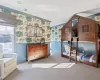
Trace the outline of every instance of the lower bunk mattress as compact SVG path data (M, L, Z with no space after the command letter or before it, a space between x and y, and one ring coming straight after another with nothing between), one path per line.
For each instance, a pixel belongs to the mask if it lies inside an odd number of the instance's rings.
M95 63L96 61L95 55L91 54L79 53L78 52L77 56L77 60L86 61L90 62ZM70 54L66 52L63 52L63 55L68 56L70 56ZM77 54L71 54L72 57L75 57L76 55Z

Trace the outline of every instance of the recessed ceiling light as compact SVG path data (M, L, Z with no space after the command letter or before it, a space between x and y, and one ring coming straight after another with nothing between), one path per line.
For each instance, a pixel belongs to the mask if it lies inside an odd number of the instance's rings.
M41 8L42 10L47 11L57 11L57 10L52 8L52 9L45 8Z
M22 4L22 2L21 1L17 1L18 4Z
M55 6L45 5L37 5L36 7L42 10L47 11L57 11L57 8L53 7Z

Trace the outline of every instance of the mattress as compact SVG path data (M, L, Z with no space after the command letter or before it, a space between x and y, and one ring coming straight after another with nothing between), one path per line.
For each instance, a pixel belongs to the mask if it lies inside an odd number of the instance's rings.
M95 63L96 62L95 55L91 54L79 53L78 52L77 56L77 60L86 61ZM70 55L68 52L63 52L63 55L70 56ZM75 57L76 55L77 54L70 54L72 55L71 56Z

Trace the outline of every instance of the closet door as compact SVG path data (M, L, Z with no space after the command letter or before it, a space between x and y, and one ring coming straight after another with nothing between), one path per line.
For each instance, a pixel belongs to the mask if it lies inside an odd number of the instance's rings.
M96 26L97 28L95 21L91 20L87 18L80 17L78 27L78 33L79 41L95 41L96 37Z
M67 22L69 23L66 23L62 29L61 35L62 33L62 39L63 41L67 41L71 40L71 21Z

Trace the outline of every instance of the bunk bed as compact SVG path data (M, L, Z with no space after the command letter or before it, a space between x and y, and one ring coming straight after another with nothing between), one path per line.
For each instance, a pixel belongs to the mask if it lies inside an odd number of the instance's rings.
M65 24L62 28L61 31L61 56L64 57L68 58L71 60L69 61L74 60L75 60L77 64L77 61L80 62L96 67L98 67L99 61L99 50L100 38L99 40L100 36L100 30L99 26L97 22L91 19L84 17L76 15L73 15L70 20L66 23ZM81 43L83 42L89 43L93 44L95 49L93 50L95 51L90 50L90 52L86 52L84 49L84 47L80 50L81 49L77 46Z

